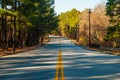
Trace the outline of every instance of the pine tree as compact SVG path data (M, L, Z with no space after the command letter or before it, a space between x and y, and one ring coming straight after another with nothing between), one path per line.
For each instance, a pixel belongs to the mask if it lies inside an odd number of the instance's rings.
M108 0L107 4L105 5L107 6L106 11L108 13L106 13L109 17L110 15L110 22L112 24L108 27L107 32L106 39L109 40L114 41L112 42L116 43L117 46L114 47L120 46L119 41L120 43L120 1L118 0Z

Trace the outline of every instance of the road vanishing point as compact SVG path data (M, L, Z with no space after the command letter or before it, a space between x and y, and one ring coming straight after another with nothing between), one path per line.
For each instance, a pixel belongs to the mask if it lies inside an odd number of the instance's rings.
M107 54L103 54L105 53L89 50L82 48L84 47L74 45L71 41L66 38L61 37L57 36L50 36L50 40L47 45L37 48L37 49L21 53L18 54L5 56L0 58L0 80L120 80L120 57L118 56Z

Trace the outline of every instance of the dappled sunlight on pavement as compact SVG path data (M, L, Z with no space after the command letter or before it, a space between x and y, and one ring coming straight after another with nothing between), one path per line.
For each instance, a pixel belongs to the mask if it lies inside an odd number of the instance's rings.
M58 55L58 61L56 67L56 72L55 79L53 80L65 80L64 75L64 68L62 58L62 52L60 48Z
M84 49L81 47L74 45L71 41L66 38L56 37L52 36L50 42L46 45L42 47L35 50L25 52L14 55L10 55L5 57L0 58L0 80L54 80L58 74L59 73L64 76L64 79L60 79L63 80L119 80L120 78L120 57L108 54L100 53L101 52L92 51ZM57 68L58 63L62 63L62 67L60 67L61 71L57 71L58 67ZM58 54L59 50L60 48L62 51L60 55Z
M69 43L65 44L63 43L62 51L63 57L64 69L65 79L68 80L119 80L120 78L120 57L118 56L111 55L98 52L94 51L87 50L82 48L78 46L76 46L68 42Z

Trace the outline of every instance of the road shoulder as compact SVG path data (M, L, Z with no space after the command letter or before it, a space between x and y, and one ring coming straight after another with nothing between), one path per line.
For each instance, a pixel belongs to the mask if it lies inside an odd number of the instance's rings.
M95 48L83 47L89 50L92 50L101 52L107 54L115 55L120 56L120 50L112 49L109 50L108 48ZM71 42L78 46L82 46L75 40L71 40Z

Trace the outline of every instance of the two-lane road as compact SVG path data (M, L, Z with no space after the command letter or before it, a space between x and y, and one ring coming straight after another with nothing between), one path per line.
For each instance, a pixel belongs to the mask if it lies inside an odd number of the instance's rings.
M56 78L56 74L64 76L64 78L60 80L120 80L120 57L118 56L111 55L107 54L104 54L99 52L87 50L77 46L71 43L68 39L59 37L52 37L51 35L51 39L50 42L46 45L42 47L35 50L30 51L14 55L10 55L5 57L0 58L0 80L52 80L58 79L60 78ZM57 64L62 64L60 68L56 67L60 65ZM59 50L61 54L59 56ZM58 70L59 69L61 70Z

